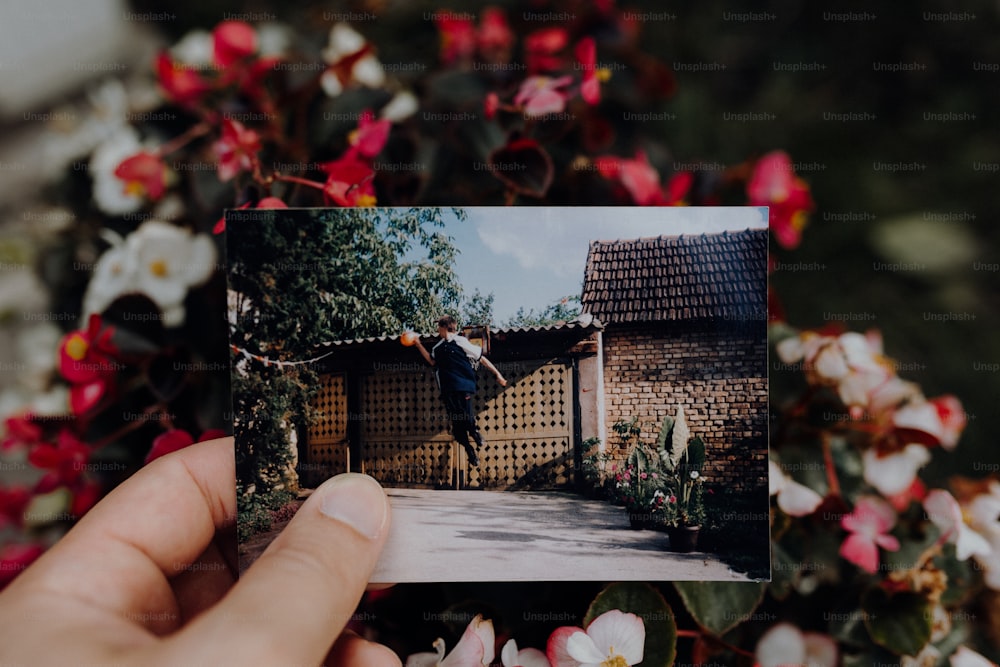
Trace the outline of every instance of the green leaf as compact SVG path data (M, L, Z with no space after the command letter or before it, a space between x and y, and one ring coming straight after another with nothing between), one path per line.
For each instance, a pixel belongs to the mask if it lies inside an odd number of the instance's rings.
M697 471L700 473L704 465L706 458L706 451L704 442L700 437L696 436L690 440L686 452L687 461L686 465L689 470Z
M615 609L637 615L643 620L646 633L643 662L639 663L639 667L670 667L675 660L677 639L675 619L672 610L661 594L651 586L644 583L630 582L612 584L603 590L591 604L584 619L584 628L602 614Z
M876 643L897 654L915 656L929 642L932 629L932 606L924 596L913 592L888 593L882 588L877 586L868 590L862 597L863 618L870 636Z
M752 583L708 582L675 582L674 585L688 610L699 625L716 636L720 636L742 622L749 620L753 612L761 602L767 585L766 582Z

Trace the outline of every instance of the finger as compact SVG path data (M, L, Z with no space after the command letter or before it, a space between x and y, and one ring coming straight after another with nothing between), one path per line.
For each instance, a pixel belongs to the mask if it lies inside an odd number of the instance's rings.
M232 437L193 445L152 462L119 486L82 518L72 530L11 585L11 589L32 592L46 591L76 599L99 610L136 620L159 634L177 625L179 616L168 578L181 572L203 552L219 528L232 523L235 517L235 467Z
M211 542L203 554L186 568L183 572L173 579L171 583L177 602L181 624L185 623L217 603L237 581L237 571L223 552L229 545L221 545L218 538Z
M401 661L397 655L387 647L365 639L350 631L346 631L341 634L328 654L323 664L338 667L401 667Z
M295 516L222 601L179 632L170 642L178 658L198 651L207 663L256 664L319 664L354 612L386 538L390 519L388 499L376 481L362 474L343 474L325 482L307 499ZM218 637L238 637L236 644L218 642Z

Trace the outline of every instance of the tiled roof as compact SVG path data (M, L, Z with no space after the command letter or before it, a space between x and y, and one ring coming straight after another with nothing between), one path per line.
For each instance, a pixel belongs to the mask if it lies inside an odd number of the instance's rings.
M765 228L743 231L592 242L589 249L582 296L583 311L590 313L606 325L625 323L730 319L735 320L761 319L767 315L766 290L768 233Z

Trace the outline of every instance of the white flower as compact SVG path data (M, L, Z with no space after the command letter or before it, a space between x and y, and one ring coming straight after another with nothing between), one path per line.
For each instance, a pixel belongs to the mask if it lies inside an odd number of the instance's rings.
M838 658L837 645L832 638L826 635L811 632L803 633L800 629L789 623L779 623L767 631L758 642L755 653L756 661L760 667L803 666L814 667L836 667Z
M321 86L326 94L331 97L339 95L348 84L356 82L371 88L381 87L387 80L381 64L372 53L367 53L352 64L350 72L343 74L347 80L343 80L337 70L337 65L345 58L358 53L367 47L367 42L362 35L346 24L338 23L331 28L328 45L321 54L325 62L331 65L320 77Z
M690 473L690 477L693 481L694 480L698 479L700 475L697 471L691 471Z
M992 548L989 542L981 535L966 524L963 515L960 505L950 493L941 489L935 489L928 494L924 501L924 508L929 519L941 530L943 538L955 544L956 550L956 555L959 560L964 560L974 555L982 557L989 556L992 552Z
M129 126L124 126L109 139L100 145L92 154L89 166L89 171L93 180L93 193L96 204L105 214L120 215L135 212L141 208L145 200L141 194L131 193L126 190L124 182L113 173L123 160L141 151L142 147L137 131Z
M590 623L585 631L579 628L559 628L550 639L550 655L558 656L554 667L601 667L605 665L634 665L642 662L644 654L645 628L642 620L636 615L615 610L611 610L603 614Z
M951 667L996 667L996 664L990 661L980 654L961 645L950 658L950 663Z
M818 493L806 486L797 482L783 472L780 467L773 460L769 460L769 495L776 495L778 507L788 515L798 517L805 516L815 511L822 502L823 498Z
M413 115L419 108L419 104L418 100L414 94L408 91L401 91L392 98L380 112L382 118L391 122L399 122Z
M123 240L112 233L106 235L113 245L99 260L84 299L84 315L103 311L115 298L130 293L140 293L150 298L162 312L164 325L168 327L180 326L185 321L184 300L190 288L206 282L213 272L216 256L215 244L209 236L202 234L194 235L189 231L163 221L149 220Z
M514 639L510 639L504 646L501 652L501 660L503 667L551 667L549 662L545 655L537 649L530 648L526 649L518 650Z
M169 49L171 57L175 60L188 65L208 68L212 66L213 60L213 37L209 32L201 29L197 29L189 32L179 41Z
M916 478L917 471L929 462L931 457L926 448L920 444L911 443L898 452L880 457L877 452L872 449L866 450L863 455L864 475L864 480L885 497L896 495L909 489Z
M495 637L492 621L483 619L481 615L477 615L469 624L459 641L451 653L445 656L446 650L445 642L439 638L434 642L435 653L427 652L409 655L404 667L477 667L490 665L495 657Z

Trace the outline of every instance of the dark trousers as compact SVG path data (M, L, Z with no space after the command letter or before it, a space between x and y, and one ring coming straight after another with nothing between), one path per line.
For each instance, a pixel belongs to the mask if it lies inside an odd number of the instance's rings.
M472 451L469 436L476 442L477 446L482 446L482 437L475 424L475 414L473 408L473 396L465 392L443 392L442 398L447 411L455 439L468 451Z

